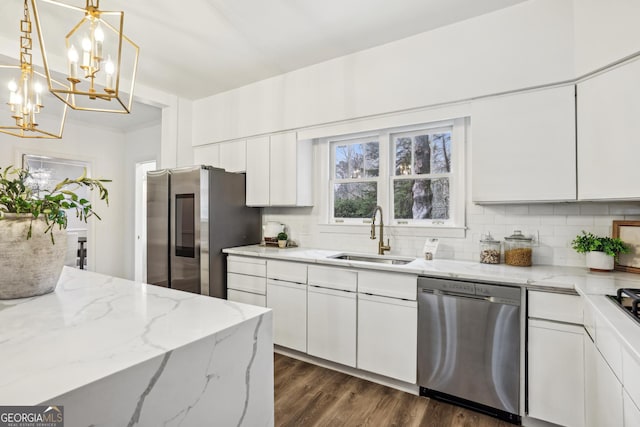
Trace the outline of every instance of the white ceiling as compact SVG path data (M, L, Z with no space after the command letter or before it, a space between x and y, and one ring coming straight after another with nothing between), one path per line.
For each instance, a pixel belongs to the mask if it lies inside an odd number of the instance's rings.
M152 1L102 0L100 4L102 10L125 10L125 34L140 46L138 81L147 86L192 99L197 99L350 53L403 38L516 4L526 0L323 0L200 0L178 1L160 0ZM18 38L17 25L23 0L1 0L0 5L0 37L6 41ZM82 7L86 0L63 0Z

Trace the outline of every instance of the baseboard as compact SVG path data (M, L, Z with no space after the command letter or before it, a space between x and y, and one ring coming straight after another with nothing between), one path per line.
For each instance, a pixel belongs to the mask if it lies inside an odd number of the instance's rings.
M289 357L326 368L340 372L392 388L415 395L419 395L419 385L408 383L391 378L361 370L312 356L305 353L274 345L274 352Z

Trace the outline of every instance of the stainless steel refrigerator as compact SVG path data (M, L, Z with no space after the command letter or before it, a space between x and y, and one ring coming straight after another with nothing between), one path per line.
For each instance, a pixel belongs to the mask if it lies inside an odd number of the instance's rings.
M226 263L222 248L259 243L261 238L261 209L245 207L245 175L229 172L208 166L189 167L154 171L147 173L147 283L226 299Z

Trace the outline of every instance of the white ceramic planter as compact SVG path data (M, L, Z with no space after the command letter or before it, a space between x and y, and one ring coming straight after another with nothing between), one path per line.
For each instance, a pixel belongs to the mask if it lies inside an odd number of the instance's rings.
M286 246L288 241L286 240L278 240L278 244L279 248L286 248Z
M586 255L586 260L587 266L593 271L610 271L614 269L614 257L608 255L603 252L588 252Z
M51 243L51 236L43 233L47 226L43 219L33 220L31 214L5 214L0 223L0 299L26 298L52 292L55 288L63 267L67 248L66 241L66 232L55 227L54 232L55 245ZM28 227L32 224L32 237L27 240Z

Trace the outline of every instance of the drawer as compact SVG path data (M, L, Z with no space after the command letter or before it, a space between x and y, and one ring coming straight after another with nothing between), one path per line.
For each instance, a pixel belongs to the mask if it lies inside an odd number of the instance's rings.
M358 273L356 271L337 268L313 266L308 266L308 285L318 286L326 288L356 292L357 290Z
M569 323L583 325L583 299L578 295L571 295L537 291L528 291L528 317Z
M595 342L597 348L617 378L622 382L623 376L623 365L622 358L623 349L616 330L612 324L603 316L600 313L596 313L595 320Z
M267 278L299 283L307 284L307 264L294 262L278 261L269 260L267 263Z
M595 332L596 328L595 321L594 309L592 305L587 301L585 301L584 304L583 314L584 328L594 342L596 341L596 337Z
M247 257L229 256L227 259L227 272L265 277L266 275L266 260L255 258Z
M227 296L228 300L231 301L236 302L253 305L264 307L266 307L266 298L264 295L260 295L247 292L239 291L234 290L230 289Z
M388 297L397 298L414 301L417 299L417 275L389 273L374 271L358 271L358 292L363 293Z
M640 407L640 360L634 357L628 348L623 348L623 386L636 406Z
M266 277L261 277L245 275L233 273L227 273L227 289L232 289L254 293L264 295L266 295Z

